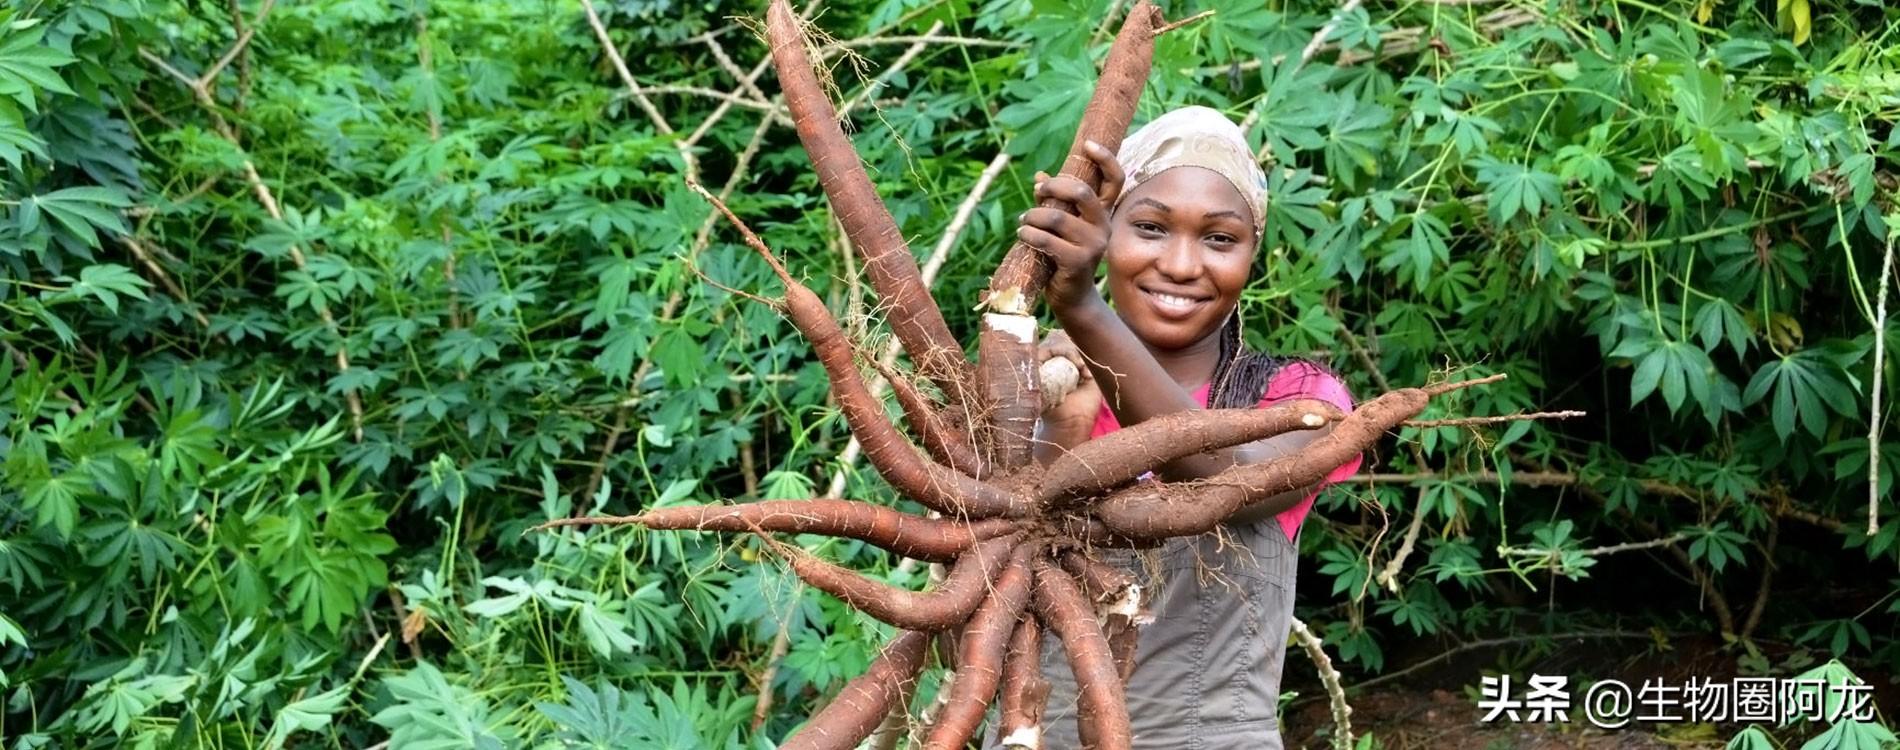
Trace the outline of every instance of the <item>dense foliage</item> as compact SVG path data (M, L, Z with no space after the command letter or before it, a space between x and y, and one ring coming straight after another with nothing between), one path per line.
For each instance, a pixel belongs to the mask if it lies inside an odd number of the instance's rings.
M198 745L767 747L866 661L884 629L757 561L756 544L701 535L620 531L522 533L547 518L689 501L814 495L841 469L851 497L889 496L876 478L840 460L846 436L811 354L771 310L722 290L777 288L682 180L737 184L729 202L874 341L885 334L788 127L770 111L771 74L741 84L764 50L739 17L759 14L752 3L623 0L596 4L666 128L631 97L577 4L331 0L304 3L14 0L0 14L0 729L15 747ZM1163 4L1172 19L1210 8L1215 16L1162 38L1143 112L1202 102L1244 117L1271 171L1270 252L1243 304L1255 346L1326 359L1362 394L1459 372L1512 377L1425 416L1583 408L1585 419L1405 430L1367 467L1374 480L1329 491L1301 543L1310 571L1301 614L1349 664L1378 673L1392 644L1418 638L1610 629L1726 635L1745 671L1799 669L1803 650L1877 670L1900 671L1900 513L1889 498L1900 442L1880 441L1881 531L1867 535L1870 396L1877 380L1875 336L1895 212L1900 12L1853 0L1329 3L1211 0ZM856 143L917 250L926 252L997 153L1014 156L951 252L935 291L959 332L1028 199L1029 177L1060 158L1092 80L1111 2L887 0L824 8L817 25L844 42L832 70L842 98L858 102ZM816 550L915 587L925 571L834 540ZM760 679L777 704L754 730Z

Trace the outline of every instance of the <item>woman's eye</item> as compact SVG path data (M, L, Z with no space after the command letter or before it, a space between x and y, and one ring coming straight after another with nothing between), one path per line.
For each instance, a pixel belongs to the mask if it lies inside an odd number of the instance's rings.
M1207 238L1210 243L1220 246L1230 246L1237 242L1236 238L1225 234L1214 234Z
M1140 221L1133 224L1134 228L1141 232L1149 234L1158 234L1162 231L1160 226L1151 222Z

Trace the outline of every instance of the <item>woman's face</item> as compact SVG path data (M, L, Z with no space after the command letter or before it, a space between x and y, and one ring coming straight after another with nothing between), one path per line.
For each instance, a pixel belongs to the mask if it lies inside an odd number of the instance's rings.
M1109 292L1123 321L1147 344L1157 350L1175 350L1189 347L1216 333L1234 308L1247 281L1257 246L1250 210L1240 192L1215 171L1197 167L1177 167L1163 171L1123 196L1111 221L1111 232L1105 254Z

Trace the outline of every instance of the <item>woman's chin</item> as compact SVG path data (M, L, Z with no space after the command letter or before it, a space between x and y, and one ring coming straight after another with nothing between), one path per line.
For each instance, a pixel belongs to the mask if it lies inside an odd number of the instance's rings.
M1145 321L1131 327L1136 335L1154 351L1172 351L1189 348L1216 334L1218 326L1210 326L1193 321L1179 323L1158 321Z

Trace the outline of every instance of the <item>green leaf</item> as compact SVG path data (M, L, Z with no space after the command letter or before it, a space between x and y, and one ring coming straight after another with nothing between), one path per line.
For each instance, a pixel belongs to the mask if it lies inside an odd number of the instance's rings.
M1220 63L1249 59L1265 59L1273 56L1266 40L1282 17L1262 4L1248 0L1212 0L1208 5L1216 14L1206 21L1210 60Z
M141 300L149 299L142 288L152 286L126 266L108 263L88 266L82 269L78 280L66 292L71 295L97 299L115 314L119 311L119 299L121 295Z
M1028 80L1013 80L1004 87L1004 98L1012 102L996 113L996 122L1015 135L1008 140L1007 150L1012 154L1023 156L1026 163L1053 173L1058 167L1074 137L1074 128L1087 104L1088 96L1076 96L1076 92L1094 91L1096 70L1087 61L1064 57L1051 60Z
M1380 170L1380 152L1391 137L1391 115L1388 109L1374 104L1363 104L1353 97L1339 97L1328 124L1323 156L1328 175L1350 188L1357 188L1359 176L1376 175Z
M0 160L4 160L10 168L16 171L21 170L23 157L29 153L43 160L50 158L45 149L45 141L27 128L21 112L9 101L0 98Z
M53 69L75 62L73 57L50 47L41 45L42 29L12 30L0 40L0 96L10 96L30 111L37 112L37 94L42 91L69 95L74 93Z
M513 745L513 731L505 721L491 715L488 703L480 694L450 682L438 669L428 662L420 662L412 670L386 678L383 683L393 701L372 717L371 721L390 730L389 741L392 748L407 748L411 750L502 750Z
M1739 733L1725 745L1725 750L1776 750L1776 745L1771 737L1758 726L1749 726Z
M4 613L0 613L0 650L4 650L8 644L24 649L30 645L23 631L18 624ZM4 669L0 669L0 689L10 685L9 679ZM0 562L4 562L5 558L0 555ZM4 547L0 547L0 553L5 551Z
M668 383L677 388L688 388L700 378L704 361L702 345L680 328L672 328L661 334L652 346L652 359L664 374Z
M578 615L582 632L593 651L603 659L611 658L617 653L631 653L639 644L627 631L627 624L624 619L616 617L589 601L581 605Z
M1556 175L1521 164L1501 162L1486 157L1479 160L1477 180L1487 188L1488 209L1495 223L1502 225L1521 213L1528 218L1536 218L1545 207L1559 204L1562 199L1560 183Z
M1296 167L1295 157L1298 153L1321 148L1325 142L1318 130L1330 120L1339 96L1323 91L1327 75L1317 67L1303 65L1297 56L1289 55L1273 65L1271 60L1261 68L1266 90L1256 109L1260 138L1271 166ZM1269 180L1277 173L1284 170L1269 169Z
M561 679L567 696L565 704L538 702L535 707L558 728L553 739L563 743L561 747L583 747L598 750L615 750L619 748L662 746L655 733L661 721L638 693L624 693L610 683L604 683L596 690L577 680L563 675Z
M316 732L331 724L334 717L348 705L351 692L351 685L341 685L336 688L303 698L288 704L278 711L263 745L270 750L278 750L297 732Z
M1697 311L1692 324L1705 352L1712 352L1725 339L1738 358L1744 356L1752 335L1740 310L1727 299L1717 298L1704 301Z
M40 526L51 526L63 539L71 536L77 523L79 506L78 495L88 487L84 478L70 472L61 475L30 480L25 485L24 509L34 511L35 523Z
M132 205L123 193L115 188L89 186L67 188L44 194L27 197L21 201L18 224L21 234L32 234L41 227L40 213L44 212L62 229L91 248L99 247L98 229L120 234L128 233L118 210Z
M813 497L814 487L813 481L803 473L783 470L775 470L768 473L762 478L760 493L762 499L801 499Z
M1851 720L1836 723L1825 732L1803 744L1800 750L1891 750L1897 738L1893 732L1881 724L1873 722Z
M1450 252L1446 241L1449 237L1450 230L1443 220L1428 212L1415 213L1410 233L1402 245L1403 256L1409 263L1410 276L1415 288L1424 289L1431 280L1434 267L1450 263Z
M1847 383L1838 367L1829 361L1825 353L1815 349L1807 349L1790 354L1764 364L1755 374L1743 392L1743 404L1751 405L1772 394L1770 417L1777 434L1785 441L1794 433L1797 419L1802 427L1815 437L1823 437L1827 424L1827 411L1831 409L1842 416L1852 416L1856 414L1854 389Z

